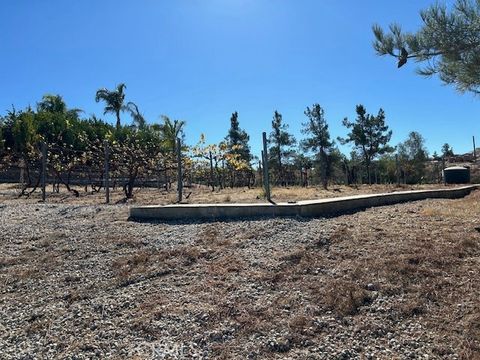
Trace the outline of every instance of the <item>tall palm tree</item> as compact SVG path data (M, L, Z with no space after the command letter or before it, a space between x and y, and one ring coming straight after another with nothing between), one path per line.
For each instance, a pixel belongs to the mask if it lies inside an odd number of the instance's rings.
M138 106L134 103L132 102L128 102L126 107L127 111L131 114L134 124L134 126L138 129L144 129L146 126L146 121L144 116L140 112Z
M98 102L101 100L106 103L104 110L104 114L111 113L115 114L117 119L116 124L117 130L120 126L120 112L124 111L126 108L124 104L125 95L124 90L127 86L123 83L117 85L115 90L111 91L105 88L100 89L96 92L95 101Z
M182 120L175 120L172 122L168 116L162 115L162 120L163 118L164 123L161 127L166 148L174 152L176 151L176 140L178 137L182 138L184 137L183 130L184 125L185 126L186 122Z

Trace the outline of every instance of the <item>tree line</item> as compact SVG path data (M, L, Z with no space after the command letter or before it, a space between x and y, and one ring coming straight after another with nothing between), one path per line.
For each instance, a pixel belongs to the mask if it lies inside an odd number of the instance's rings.
M174 182L177 165L175 154L178 138L181 144L184 179L188 184L206 184L213 190L217 188L260 185L262 164L258 157L253 155L249 143L250 137L240 125L238 112L233 112L230 118L230 127L224 139L218 144L208 144L205 135L201 134L197 144L188 147L185 141L185 120L173 120L163 114L159 123L148 122L135 102L125 100L125 84L119 84L114 90L100 89L95 93L95 101L104 103L104 114L112 113L117 120L114 126L94 115L85 117L81 109L69 108L60 95L45 95L34 107L18 110L13 107L0 117L0 148L1 166L6 170L14 166L22 166L25 170L25 185L23 193L27 195L38 187L39 177L38 162L41 156L41 143L46 143L48 147L49 170L54 182L64 185L77 196L79 191L70 186L74 174L81 173L90 180L90 191L99 191L103 185L101 181L106 145L109 150L110 168L128 198L133 197L133 190L140 178L159 178L168 191ZM370 115L362 104L356 107L356 118L352 120L345 118L342 123L349 131L346 137L335 139L331 137L324 110L318 103L305 108L301 132L304 137L298 141L291 133L280 112L274 111L271 123L271 131L268 137L268 160L273 183L279 186L320 184L326 189L330 183L394 183L400 175L404 182L411 183L433 181L426 178L425 166L428 156L424 138L416 132L412 132L407 139L396 147L389 145L392 133L387 124L384 109ZM353 145L349 156L342 154L336 143ZM446 143L443 149L444 156L454 152ZM122 118L126 112L132 120L126 125Z

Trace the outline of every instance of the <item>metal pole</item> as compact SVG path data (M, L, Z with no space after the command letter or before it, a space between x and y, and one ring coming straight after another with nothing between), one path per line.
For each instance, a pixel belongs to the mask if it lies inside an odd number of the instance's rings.
M264 170L264 175L265 191L267 199L269 202L271 199L270 188L269 181L268 160L267 142L266 133L267 132L263 132L262 134L263 144L263 156L264 162L263 166Z
M177 138L177 183L178 199L178 203L182 202L183 196L182 192L183 188L182 170L181 155L181 143L180 138Z
M110 201L110 197L109 170L109 151L108 142L104 140L104 184L106 192L106 202L108 205Z
M42 200L44 203L46 200L46 181L47 161L47 146L45 142L42 142L41 145L42 160L41 179Z

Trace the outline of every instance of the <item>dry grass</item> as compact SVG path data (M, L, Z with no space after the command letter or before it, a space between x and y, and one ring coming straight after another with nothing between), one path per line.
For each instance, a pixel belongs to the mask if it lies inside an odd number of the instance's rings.
M325 299L324 300L327 308L334 310L341 316L355 315L361 306L367 305L372 301L366 290L362 288L357 284L351 281L337 280L329 282L324 295Z
M377 193L419 189L436 188L443 186L436 184L430 185L399 186L393 185L361 185L355 186L333 185L326 191L321 187L312 186L306 188L297 186L283 187L272 187L271 192L273 202L292 202L304 200L346 196L362 194ZM212 192L210 188L203 186L196 186L185 189L185 193L189 194L188 198L184 198L183 203L252 203L265 201L262 188L228 188ZM167 192L163 189L149 188L140 188L135 190L134 199L129 200L129 203L144 204L159 204L163 205L176 203L178 199L175 190ZM47 202L52 203L93 204L102 204L105 200L104 192L94 193L84 192L83 188L79 187L77 189L80 193L80 197L74 197L62 187L60 193L47 193ZM42 196L38 190L28 198L18 198L18 187L13 184L0 184L0 199L4 202L38 202ZM124 192L120 189L112 189L110 196L112 203L124 203Z
M76 273L58 275L58 270L69 266L70 257L78 256L82 262L89 257L79 251L72 254L61 251L68 240L61 232L31 240L36 251L25 251L18 257L1 256L0 263L1 278L6 282L36 282L40 277L56 283L55 296L71 308L82 302L98 308L98 316L119 319L118 326L128 319L127 333L153 342L164 338L166 328L177 341L208 343L212 358L246 358L250 352L261 358L302 357L304 350L330 340L346 348L355 339L374 342L379 339L387 344L387 332L403 337L398 342L408 341L408 336L417 336L432 357L447 358L455 354L464 359L480 358L480 231L480 192L474 192L463 200L430 200L372 209L327 220L291 221L287 225L298 227L293 238L276 244L283 230L269 229L260 222L249 222L239 234L228 231L233 224L214 223L186 226L195 236L190 244L163 248L129 235L119 239L111 234L85 241L98 257L96 265L104 269L91 274L88 264L78 268ZM31 336L46 336L50 319L39 317L31 320L24 330ZM108 299L130 295L125 309L120 299L112 309L104 309L99 294ZM95 288L83 286L85 276L95 276ZM69 346L79 349L89 344L84 338ZM411 335L410 324L422 325L420 332ZM347 340L331 340L335 333L342 333ZM98 243L106 247L108 252L99 254ZM286 226L271 220L268 226ZM155 229L162 232L167 225L159 225Z

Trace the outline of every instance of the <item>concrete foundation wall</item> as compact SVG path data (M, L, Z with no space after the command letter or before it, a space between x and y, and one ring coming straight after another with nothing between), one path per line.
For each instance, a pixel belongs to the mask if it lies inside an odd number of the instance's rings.
M301 201L296 203L262 204L188 204L157 206L139 206L130 208L130 218L136 220L157 220L161 221L184 220L207 220L241 218L272 217L292 217L296 216L309 217L318 217L346 213L371 207L389 205L397 203L434 198L460 198L469 194L472 190L477 189L479 185L473 185L450 189L406 191L382 194L375 194L307 201Z

